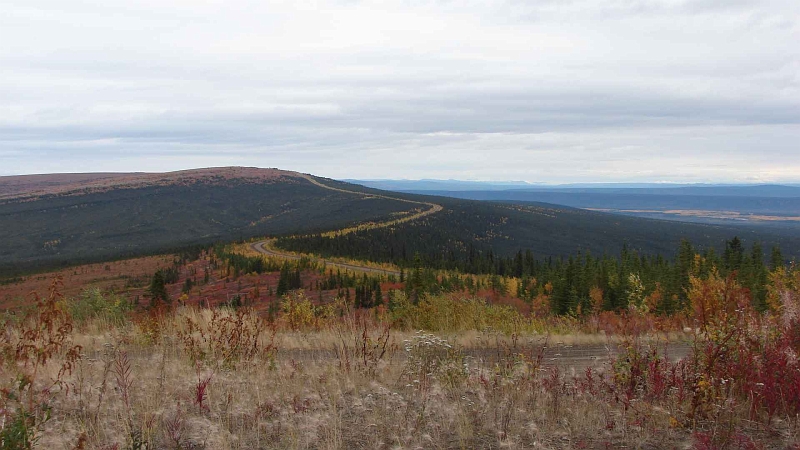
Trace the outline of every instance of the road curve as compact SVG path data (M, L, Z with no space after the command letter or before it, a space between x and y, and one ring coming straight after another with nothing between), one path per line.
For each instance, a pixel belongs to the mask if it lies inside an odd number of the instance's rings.
M402 218L394 219L378 223L370 223L328 232L321 234L326 237L331 237L345 235L359 230L381 228L417 220L426 216L442 211L443 207L436 203L411 200L379 194L366 193L331 187L320 182L308 175L302 174L301 176L312 184L325 189L338 192L359 195L368 198L380 198L407 203L429 207L427 209Z
M284 259L297 260L306 257L318 263L323 263L327 266L341 269L375 274L400 276L400 271L382 269L332 261L310 255L300 255L281 252L275 249L272 245L276 239L267 239L250 244L250 248L255 252ZM393 219L385 222L369 224L369 228L381 228L411 221L442 211L443 207L438 204L430 202L423 202L399 198L378 194L373 194L347 190L328 186L307 175L301 175L304 179L317 186L333 191L358 195L366 197L381 198L426 206L430 208L400 219ZM344 229L325 233L326 236L342 235L357 231L360 227L352 227Z
M281 252L274 249L271 245L276 239L268 239L250 244L250 248L254 251L269 256L277 257L282 259L297 260L306 257L315 262L319 263L323 263L328 267L334 267L340 269L368 273L384 275L391 275L400 276L400 271L382 269L332 261L308 255L299 255Z

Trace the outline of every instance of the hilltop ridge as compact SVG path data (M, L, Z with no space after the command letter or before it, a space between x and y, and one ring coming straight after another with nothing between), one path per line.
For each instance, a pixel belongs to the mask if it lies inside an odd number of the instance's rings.
M119 188L134 188L208 182L219 182L236 179L247 182L260 183L303 178L303 175L297 172L269 168L243 167L234 166L230 167L221 167L194 169L160 173L139 172L125 173L73 173L8 176L0 177L0 200L52 195L78 195Z

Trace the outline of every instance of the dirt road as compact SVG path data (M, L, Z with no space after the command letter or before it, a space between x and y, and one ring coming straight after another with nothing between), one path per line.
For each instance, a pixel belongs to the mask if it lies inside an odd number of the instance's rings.
M250 244L250 248L254 251L263 254L284 259L297 260L306 257L317 263L323 263L327 266L345 270L375 274L400 276L400 271L376 268L363 265L336 262L308 255L298 255L279 251L273 247L274 239L268 239ZM383 195L358 192L328 186L309 176L302 175L306 180L315 185L333 191L373 198L380 198L425 206L427 209L405 217L378 223L369 224L367 228L382 228L419 219L443 210L443 206L429 202L423 202L399 198ZM363 228L357 227L348 228L325 233L325 236L344 235Z
M392 275L399 276L400 271L388 270L358 265L337 262L315 257L310 255L298 255L289 253L285 253L274 249L272 245L274 238L250 244L250 248L256 252L275 257L292 260L298 260L304 257L308 258L313 261L319 263L324 263L327 267L331 267L346 270L375 274L386 275Z
M620 344L564 344L556 342L546 346L542 345L529 348L529 352L525 352L527 357L535 359L541 354L541 368L551 368L555 367L579 375L589 368L600 370L607 369L612 358L620 357L625 351ZM471 364L490 366L501 364L509 359L508 350L504 353L498 348L467 348L463 350L464 357ZM315 362L329 361L338 357L335 351L331 349L292 349L279 351L278 356L296 361ZM691 346L685 342L672 342L659 345L659 354L664 355L671 361L676 361L685 357L691 353ZM396 364L401 365L406 363L406 354L400 349L392 354L387 362L391 365Z

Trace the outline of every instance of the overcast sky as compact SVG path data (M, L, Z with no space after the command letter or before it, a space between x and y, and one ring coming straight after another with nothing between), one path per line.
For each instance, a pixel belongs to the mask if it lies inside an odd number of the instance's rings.
M163 171L200 167L238 165L284 168L335 178L440 178L550 182L622 181L731 182L800 182L800 0L527 0L500 2L438 1L334 2L214 0L3 0L0 6L0 175L58 172Z

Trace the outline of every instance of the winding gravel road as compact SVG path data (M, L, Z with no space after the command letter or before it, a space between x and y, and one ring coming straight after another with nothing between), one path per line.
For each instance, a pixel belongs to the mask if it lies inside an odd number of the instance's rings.
M274 249L272 245L274 238L261 241L250 244L250 248L255 251L269 256L278 257L283 259L296 260L306 257L313 261L324 264L329 267L333 267L346 270L385 275L392 275L399 276L400 272L393 270L388 270L358 265L337 262L315 257L310 255L299 255L282 252Z
M275 239L267 239L250 244L250 248L254 251L263 254L284 259L297 260L305 257L318 263L323 263L327 266L347 270L375 274L400 276L400 271L383 269L361 265L337 262L309 255L300 255L277 251L273 246ZM357 195L364 197L380 198L425 206L429 208L407 217L369 225L373 228L382 228L419 219L439 212L443 209L441 205L429 202L423 202L399 198L383 195L358 192L328 186L309 176L302 175L306 180L315 185L333 191ZM342 230L334 231L325 234L346 234L354 231L358 228L350 228Z

